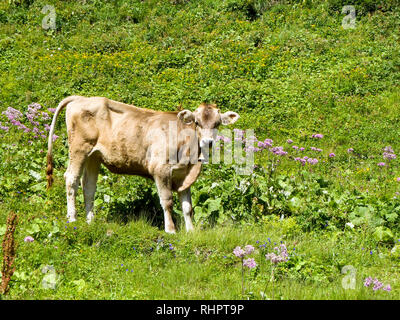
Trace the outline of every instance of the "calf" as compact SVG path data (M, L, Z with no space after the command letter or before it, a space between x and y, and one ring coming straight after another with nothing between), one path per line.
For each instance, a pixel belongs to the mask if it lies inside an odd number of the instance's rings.
M173 205L172 191L178 192L187 231L193 230L192 217L192 208L190 187L196 180L201 170L202 162L205 158L203 152L214 141L216 128L221 124L225 125L234 123L240 117L237 113L229 111L222 114L214 104L202 104L193 112L186 110L178 112L164 112L140 108L101 97L92 97L70 96L61 101L56 110L51 124L48 143L47 164L47 174L48 188L53 184L52 146L56 120L62 109L66 107L66 119L69 149L69 164L64 176L66 182L67 202L67 217L71 222L76 220L75 200L80 178L83 187L86 215L89 224L94 217L93 208L96 186L100 165L104 164L112 173L136 175L149 178L155 181L164 214L165 232L175 233L175 226L171 216Z

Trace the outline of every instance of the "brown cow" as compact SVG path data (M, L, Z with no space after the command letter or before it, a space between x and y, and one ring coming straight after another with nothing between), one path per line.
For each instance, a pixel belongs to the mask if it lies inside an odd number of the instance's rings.
M193 226L191 219L192 209L190 187L196 180L201 170L203 156L202 149L212 143L215 136L215 130L221 123L225 125L234 123L239 117L237 113L229 111L221 114L214 104L202 104L193 112L186 110L178 112L164 112L140 108L101 97L92 97L70 96L61 101L56 110L51 124L48 145L47 175L48 187L52 185L52 154L53 136L57 118L63 108L66 107L66 119L69 147L69 164L64 176L66 182L67 200L67 217L71 222L76 220L75 200L80 178L83 172L82 183L88 224L94 219L93 206L99 167L102 162L112 173L137 175L153 179L156 184L162 207L164 211L165 231L169 233L175 233L175 226L171 217L173 202L172 191L178 191L187 231L192 230Z

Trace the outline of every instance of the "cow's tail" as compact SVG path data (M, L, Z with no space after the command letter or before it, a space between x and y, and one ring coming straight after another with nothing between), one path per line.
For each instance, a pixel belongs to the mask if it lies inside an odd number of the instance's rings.
M52 186L53 182L53 160L52 155L53 141L53 137L55 129L57 118L60 113L64 107L77 98L79 97L77 96L69 96L61 101L57 107L53 117L49 132L48 141L47 163L46 171L47 185L47 189L48 189Z

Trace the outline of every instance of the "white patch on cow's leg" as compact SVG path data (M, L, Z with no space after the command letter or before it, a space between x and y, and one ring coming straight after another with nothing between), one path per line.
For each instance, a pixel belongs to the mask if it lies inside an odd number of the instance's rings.
M192 215L192 210L191 193L190 188L187 189L179 193L179 197L181 204L185 222L186 230L188 232L193 230L194 229L191 217Z
M171 214L173 209L173 200L171 188L165 182L160 179L156 177L155 176L155 180L158 191L159 196L161 205L163 209L164 213L165 232L170 233L176 233L174 222L173 222Z
M97 180L99 171L100 163L98 160L92 157L90 157L86 160L84 172L82 180L82 186L84 195L85 209L87 217L86 216L87 223L91 223L94 217L93 207L94 205L94 196L95 196Z
M174 234L176 231L174 223L171 215L173 207L173 202L172 198L167 198L169 199L160 199L161 204L163 208L164 213L165 231L165 232Z
M64 175L66 183L67 203L67 218L69 222L73 222L76 221L76 212L75 203L76 195L79 184L79 176L70 173L68 169Z

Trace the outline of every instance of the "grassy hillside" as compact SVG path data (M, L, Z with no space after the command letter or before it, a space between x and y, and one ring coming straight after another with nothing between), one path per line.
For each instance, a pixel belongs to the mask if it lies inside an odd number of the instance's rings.
M339 0L276 1L240 0L53 1L11 0L0 2L0 233L4 235L6 215L12 211L18 213L16 273L10 284L10 298L174 299L203 298L210 299L265 298L300 299L349 299L399 298L400 181L398 128L400 124L400 7L397 1L353 0L356 11L355 28L343 28L343 7L347 2ZM44 175L47 131L53 109L67 95L103 96L141 107L163 110L176 110L179 106L193 110L202 102L215 102L223 111L234 110L242 116L234 127L254 130L260 150L256 151L256 168L251 176L238 176L231 165L207 165L192 189L197 232L187 236L183 230L175 237L162 232L162 213L153 183L140 178L112 175L102 167L96 198L97 221L89 227L83 223L83 194L78 197L79 221L71 226L65 222L66 206L63 174L67 164L68 147L64 121L58 121L54 149L56 182L53 189L46 192ZM268 283L273 265L263 257L275 247L259 247L269 238L301 252L278 267L274 293ZM248 244L255 246L258 266L246 275L249 287L241 295L240 262L232 253L233 248ZM343 290L341 270L346 264L356 268L357 289ZM58 275L56 289L43 288L43 267L47 265L53 265ZM392 292L375 291L362 285L368 275L391 284ZM42 11L47 4L55 9L55 28L42 28L52 10ZM266 139L273 139L272 147L282 147L288 154L280 155L265 144ZM176 200L174 219L180 224L182 217ZM159 288L160 277L167 273L163 290ZM23 241L29 234L35 239L31 244ZM305 156L318 161L314 165Z

